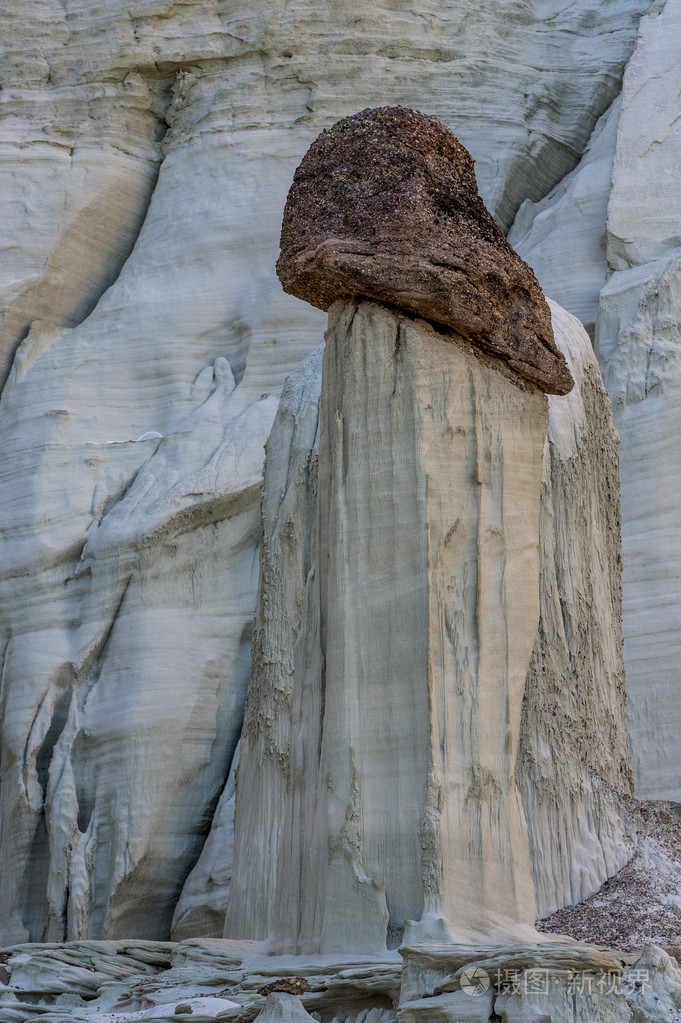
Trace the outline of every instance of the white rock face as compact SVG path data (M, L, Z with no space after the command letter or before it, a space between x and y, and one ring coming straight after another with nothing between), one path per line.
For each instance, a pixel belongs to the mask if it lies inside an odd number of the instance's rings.
M641 23L637 44L624 76L622 96L596 131L580 165L541 204L523 206L508 237L535 270L544 289L590 326L596 321L596 350L613 406L615 424L621 439L624 645L628 695L628 721L637 792L643 798L681 799L678 738L681 726L675 693L681 656L678 625L681 613L679 521L676 512L681 470L675 438L681 426L681 368L679 364L679 269L681 258L681 224L678 174L674 171L681 158L678 100L681 83L681 5L675 0L656 2Z
M636 1023L622 992L622 963L617 953L573 942L542 947L535 944L517 944L504 946L425 944L402 949L404 965L396 1023L491 1023L497 1019L507 1023ZM659 990L667 994L665 984L674 985L676 979L665 973L660 977ZM672 1023L672 1017L659 1015L659 1023Z
M681 719L676 702L668 697L675 689L681 654L678 623L681 609L681 547L676 499L681 485L681 464L675 439L681 421L681 348L679 344L678 312L681 300L681 249L643 266L614 274L601 294L598 336L598 351L613 404L613 413L621 439L624 582L624 631L628 694L628 717L637 790L641 797L678 799L681 788L678 760Z
M544 394L524 389L478 359L467 346L441 337L428 325L372 304L337 304L329 311L319 416L318 543L307 578L293 680L290 764L273 911L273 949L304 954L353 950L373 954L400 941L405 920L420 920L422 930L444 917L457 933L505 935L534 926L535 910L526 823L514 774L525 681L539 618L539 504L548 404ZM229 911L227 936L240 936L236 901Z
M319 422L323 347L316 349L286 381L267 447L266 476L262 509L262 540L260 552L260 590L268 596L257 604L253 644L253 659L241 740L241 768L238 778L240 797L236 807L234 865L231 882L232 906L227 908L226 931L242 932L250 938L266 939L270 931L276 886L278 854L290 759L291 712L297 641L302 621L305 588L318 540L317 493Z
M539 915L593 892L628 859L630 851L624 839L617 791L629 793L631 785L625 726L620 611L620 559L618 537L617 447L607 398L588 337L577 320L552 303L554 333L577 383L569 396L549 398L549 427L544 450L540 524L541 622L526 684L517 774L529 830ZM264 494L261 577L252 674L243 735L244 765L239 775L234 874L226 934L265 938L273 927L272 912L282 880L277 877L277 855L289 857L292 849L279 833L292 758L294 775L288 784L302 792L303 776L295 767L302 754L288 729L300 729L301 713L309 736L314 712L314 659L322 656L312 641L307 652L300 634L316 573L315 551L328 524L315 519L320 458L318 412L321 378L321 352L316 352L288 379L269 443ZM306 675L305 709L295 710L295 680L304 670L306 656L313 666ZM380 735L388 709L375 712ZM408 572L412 605L417 571ZM398 705L393 685L385 708ZM396 772L380 771L378 776L392 778ZM385 511L376 520L385 526Z
M249 623L255 600L259 466L282 380L321 339L324 317L280 292L273 273L281 212L293 169L320 128L363 105L401 102L438 114L477 157L481 188L495 214L507 225L523 199L538 200L574 166L598 117L612 100L648 0L597 6L581 0L558 11L541 0L470 4L435 0L417 11L397 11L391 1L362 7L351 2L236 5L166 0L35 0L1 3L0 202L6 241L0 257L0 428L3 486L0 496L0 653L4 657L0 857L2 940L130 934L166 937L178 893L198 854L236 743L248 670Z
M681 972L676 964L664 950L652 944L645 946L634 968L626 975L622 989L624 995L632 1010L632 1023L673 1023L681 1011Z
M619 120L612 178L612 187L607 217L607 248L609 265L616 271L643 264L672 249L681 246L681 231L679 211L681 204L681 183L673 165L673 159L681 145L678 98L681 87L681 62L678 44L681 33L681 4L676 0L655 4L641 23L635 51L627 66L622 88L622 108Z
M549 1019L554 1023L632 1023L632 1015L627 1003L620 993L621 977L614 975L579 975L572 977L563 970L538 970L525 971L519 975L511 989L501 993L495 1002L495 1014L505 1023L537 1023Z
M679 314L681 303L681 219L678 186L673 169L681 159L681 131L676 98L681 88L681 4L676 0L657 5L641 23L639 41L625 76L607 219L607 252L614 272L601 293L596 345L621 441L624 584L624 636L629 698L628 714L637 791L643 797L681 799L681 774L679 770L681 718L674 698L681 660L679 624L681 612L681 529L677 510L681 481L681 460L676 439L681 427L681 356Z
M82 330L63 334L31 364L33 338L24 343L26 363L16 363L0 404L0 427L12 453L14 499L2 505L3 576L0 591L12 614L5 626L3 646L3 769L2 804L3 938L136 932L141 935L168 931L176 887L195 859L238 738L249 668L251 621L257 575L258 511L263 448L273 413L273 399L258 400L243 384L236 388L228 361L220 357L197 380L194 409L169 430L158 397L158 417L150 422L148 411L128 407L126 417L107 414L105 395L123 394L120 377L102 381L99 363L82 358ZM54 438L44 451L42 473L21 450L30 425ZM61 365L66 384L43 392L42 362ZM144 395L167 394L163 377L150 372ZM82 401L71 392L68 363L84 382ZM151 424L162 428L145 439L138 432ZM45 520L42 501L51 502L54 518ZM92 416L91 401L102 394L97 416ZM125 379L130 371L123 358L119 365Z
M181 940L186 937L219 936L223 929L233 861L236 771L238 767L240 746L236 748L227 782L220 796L211 824L211 829L202 848L197 862L186 881L174 911L171 932L174 940Z
M628 861L633 851L624 831L625 800L633 790L625 717L625 679L622 653L621 560L619 499L618 444L609 402L590 341L582 325L558 305L550 302L556 341L566 358L576 386L567 397L549 396L550 418L545 452L540 526L541 620L525 691L518 772L529 829L539 917L589 896Z
M534 269L545 292L582 321L593 338L598 310L598 295L605 283L607 270L605 226L617 129L621 100L619 95L598 122L578 166L537 204L527 200L523 203L508 234L508 240L527 263Z
M6 242L0 255L0 383L5 381L16 345L33 321L44 318L68 327L84 319L120 271L138 235L156 182L161 156L158 140L166 130L157 90L133 70L114 83L70 81L60 74L47 86L50 68L41 50L70 54L66 11L60 4L38 1L19 13L8 5L3 16L3 41L7 47L2 63L3 91L0 106L0 185ZM78 46L71 56L77 60Z

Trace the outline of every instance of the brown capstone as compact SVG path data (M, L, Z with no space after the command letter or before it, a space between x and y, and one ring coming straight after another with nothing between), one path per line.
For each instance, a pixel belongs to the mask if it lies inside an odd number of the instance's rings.
M515 374L548 393L566 394L574 385L563 355L554 343L550 312L534 273L514 251L478 195L473 161L468 152L438 119L398 106L367 109L336 123L312 144L295 174L285 207L277 272L284 290L326 311L336 300L374 299L428 320L441 330L468 341L485 354L504 361Z
M281 978L259 988L258 993L265 996L275 992L281 992L293 995L300 995L306 992L309 988L309 983L304 977L288 977L286 978Z

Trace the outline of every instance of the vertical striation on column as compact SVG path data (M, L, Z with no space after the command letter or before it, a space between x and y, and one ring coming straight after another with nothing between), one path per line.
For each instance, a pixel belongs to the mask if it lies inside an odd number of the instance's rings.
M319 415L318 496L292 674L289 756L270 928L270 951L306 954L347 951L371 953L399 943L410 920L410 940L520 937L534 926L535 906L527 830L515 773L523 695L539 617L539 512L548 407L545 391L566 393L573 382L553 338L550 314L534 276L508 245L478 198L471 157L437 120L400 108L384 108L341 121L315 143L296 174L287 205L278 271L286 289L329 310ZM249 916L247 885L236 885L228 910L226 935L241 936Z
M525 820L515 780L515 764L525 680L538 625L538 523L543 451L548 415L545 395L526 391L480 361L467 347L439 336L429 325L373 304L337 304L332 307L326 341L320 414L318 554L303 613L293 700L292 787L286 806L275 898L273 950L306 953L347 950L371 952L400 941L405 920L443 915L460 934L507 935L535 922L534 897Z

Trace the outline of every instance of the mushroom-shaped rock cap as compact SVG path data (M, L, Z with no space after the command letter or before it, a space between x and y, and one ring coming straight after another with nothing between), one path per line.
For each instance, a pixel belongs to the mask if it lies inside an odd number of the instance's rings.
M277 272L284 290L326 311L334 301L367 298L398 307L468 341L488 355L504 361L514 373L548 393L566 394L574 385L563 355L554 342L549 308L534 273L514 251L479 197L472 158L451 132L436 118L398 106L367 109L336 123L312 144L295 174L285 207Z

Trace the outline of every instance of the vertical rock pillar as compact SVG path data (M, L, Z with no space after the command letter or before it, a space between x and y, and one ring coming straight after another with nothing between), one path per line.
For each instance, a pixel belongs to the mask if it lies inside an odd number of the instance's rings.
M539 618L539 506L548 411L545 391L567 392L572 380L553 340L548 310L532 273L512 251L478 198L470 156L438 121L400 108L384 108L341 121L315 143L296 174L285 214L279 272L285 288L329 310L321 394L317 522L295 657L291 719L290 776L279 850L271 949L284 952L375 952L401 941L406 920L420 921L411 939L505 940L534 925L535 905L526 824L514 776L522 700Z

